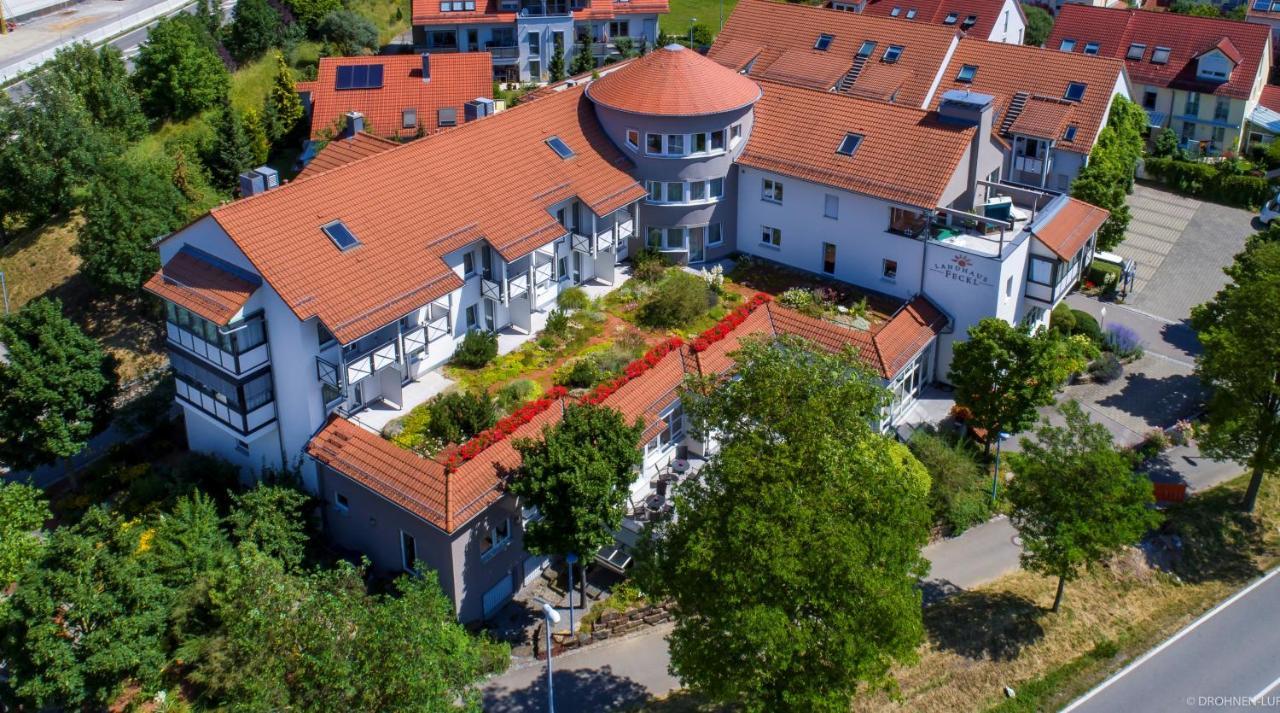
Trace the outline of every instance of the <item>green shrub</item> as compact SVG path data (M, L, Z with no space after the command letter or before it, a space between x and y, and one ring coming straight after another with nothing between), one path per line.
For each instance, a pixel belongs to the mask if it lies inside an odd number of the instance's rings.
M538 397L541 393L541 389L537 382L526 379L521 379L510 383L500 388L495 395L495 405L498 410L504 413L510 413L522 404Z
M1274 140L1267 145L1263 153L1263 160L1268 169L1280 167L1280 141Z
M564 339L568 337L570 332L571 324L568 314L563 308L556 308L549 313L543 333L560 339Z
M452 360L458 365L469 368L482 368L496 357L498 351L496 334L478 330L468 331L461 344L457 348Z
M640 306L637 316L641 324L656 328L672 328L686 325L699 317L715 304L717 299L714 293L701 278L679 269L669 273Z
M1096 382L1105 384L1113 381L1121 375L1122 371L1122 365L1117 355L1111 352L1105 352L1096 360L1089 365L1088 371L1091 376Z
M662 279L666 272L667 264L661 253L651 248L646 248L632 256L633 277L643 283L655 283Z
M1145 170L1149 175L1182 192L1226 204L1249 208L1258 207L1271 197L1273 192L1268 181L1263 176L1243 175L1247 167L1235 161L1226 161L1216 164L1170 158L1149 157L1144 162Z
M800 310L811 306L816 302L812 291L802 288L789 288L782 293L778 298L778 303L783 306L793 309Z
M1115 264L1095 260L1091 265L1085 279L1108 292L1117 288L1121 275L1121 268Z
M954 533L958 533L975 524L985 521L990 513L989 501L986 496L985 477L977 462L960 446L950 444L937 434L926 430L914 432L907 446L929 473L931 480L929 500L936 521L946 526Z
M575 286L567 289L560 293L557 299L557 303L560 309L567 310L579 310L587 308L592 304L584 289Z
M1069 336L1075 333L1077 322L1074 314L1071 308L1064 302L1060 302L1052 311L1050 319L1050 329L1065 336Z
M429 402L429 421L426 433L444 443L459 443L494 425L497 419L493 401L484 392L474 392L455 391L437 396Z
M572 363L567 372L557 378L557 382L564 386L572 388L588 388L601 381L601 373L593 359L589 358L582 358Z
M1072 310L1072 314L1075 319L1075 334L1082 334L1090 338L1095 344L1101 346L1103 339L1102 331L1096 319L1091 315L1086 312L1079 310Z

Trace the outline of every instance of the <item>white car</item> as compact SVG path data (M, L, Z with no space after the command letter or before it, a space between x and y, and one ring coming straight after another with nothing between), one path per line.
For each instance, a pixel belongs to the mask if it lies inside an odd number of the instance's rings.
M1271 225L1273 221L1280 219L1280 194L1278 196L1267 202L1263 207L1260 213L1260 219L1264 225Z

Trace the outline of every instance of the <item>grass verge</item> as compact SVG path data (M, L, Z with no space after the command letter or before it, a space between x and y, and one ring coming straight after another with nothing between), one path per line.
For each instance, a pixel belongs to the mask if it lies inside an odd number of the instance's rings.
M736 5L738 0L672 0L668 14L660 17L660 29L668 34L687 37L691 23L695 17L699 23L707 25L712 28L713 34L718 34L721 23L721 13L726 21Z

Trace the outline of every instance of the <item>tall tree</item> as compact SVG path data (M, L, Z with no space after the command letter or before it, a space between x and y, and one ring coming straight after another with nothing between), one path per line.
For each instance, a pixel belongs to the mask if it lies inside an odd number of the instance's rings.
M261 56L268 49L280 41L283 28L279 13L265 0L240 0L235 6L232 23L227 27L225 44L237 62L243 63Z
M536 506L543 517L527 525L524 535L525 549L538 554L579 554L583 562L611 541L623 518L630 485L636 478L635 467L643 461L639 441L643 431L643 423L627 424L619 411L606 407L586 404L568 406L560 422L544 430L541 439L521 439L513 443L523 458L519 476L512 480L509 490L529 505Z
M260 485L245 493L233 496L233 510L227 520L237 541L253 544L258 550L279 561L289 570L301 567L308 539L306 510L312 503L308 495L295 488L279 485Z
M275 145L291 134L298 125L304 111L297 92L292 72L282 54L276 51L275 55L276 71L271 90L265 101L262 119L269 140Z
M574 76L588 73L595 69L595 61L592 51L592 45L590 35L584 35L579 38L570 70L569 74Z
M206 164L214 184L223 190L231 191L236 187L239 174L253 167L254 149L251 138L245 130L243 118L233 107L226 106L213 118L214 139L206 159Z
M552 55L548 63L547 71L551 82L557 82L565 79L565 63L563 42L554 42Z
M1053 25L1053 18L1048 11L1041 7L1024 3L1022 9L1026 17L1026 26L1023 41L1026 45L1041 47L1051 33Z
M140 138L147 128L146 118L142 113L138 96L130 84L128 72L121 50L113 45L107 44L96 50L87 43L75 43L60 50L29 82L33 87L58 83L79 96L83 104L98 127L119 132L124 139L133 140Z
M267 163L270 157L270 144L260 112L252 108L247 108L243 115L243 124L246 135L252 148L253 165L261 165Z
M1161 516L1149 507L1154 503L1153 487L1145 476L1134 473L1128 456L1117 449L1110 433L1103 425L1092 423L1076 401L1068 401L1059 409L1067 425L1058 428L1046 422L1036 431L1036 439L1021 439L1022 452L1009 455L1016 475L1006 490L1013 509L1010 516L1024 543L1023 566L1032 571L1059 578L1052 611L1059 611L1066 583L1077 578L1083 568L1098 562L1123 546L1137 542L1144 533L1159 523Z
M1146 145L1141 133L1146 129L1145 112L1135 103L1117 95L1112 101L1107 124L1099 134L1096 144L1090 153L1089 162L1071 184L1071 196L1111 211L1110 216L1098 231L1098 244L1101 249L1110 249L1122 241L1131 216L1127 203L1127 195L1133 184L1137 161L1143 154Z
M135 62L134 83L141 96L144 110L155 119L183 119L224 102L230 85L229 73L216 52L215 45L204 24L196 16L179 14L162 20L149 31L148 38L140 47Z
M1052 403L1055 392L1069 374L1083 366L1080 358L1071 352L1074 344L1051 330L1041 330L1033 335L1027 327L1015 327L998 318L988 318L969 328L967 341L956 342L948 379L955 387L955 402L971 411L971 424L986 431L985 445L988 452L1001 431L1018 432L1034 424L1038 407Z
M377 27L367 17L346 9L328 13L321 22L319 32L335 53L341 55L357 55L376 51L379 47L379 37Z
M90 185L84 205L85 224L74 249L83 260L82 271L101 290L120 293L136 291L159 267L159 257L152 242L180 227L188 218L188 201L173 183L174 164L166 157L153 159L116 158L104 162L101 172Z
M1254 509L1265 471L1280 468L1280 331L1275 328L1280 315L1280 243L1269 239L1270 231L1254 238L1225 271L1233 279L1209 302L1192 310L1192 323L1204 348L1196 363L1196 374L1213 391L1208 404L1207 433L1199 442L1203 451L1216 458L1234 458L1247 463L1252 474L1242 506L1247 512Z
M112 413L112 400L116 391L114 361L98 344L62 315L60 301L42 298L28 303L19 311L0 320L0 342L8 351L0 362L0 432L0 462L14 469L27 469L81 452L90 437L105 427Z
M43 490L25 483L0 481L0 591L5 589L16 580L29 563L37 559L44 547L41 530L51 515Z
M920 593L914 583L929 570L920 552L929 536L928 475L904 446L872 429L889 397L853 352L833 354L814 350L807 342L792 337L746 344L736 356L736 378L724 383L698 384L681 393L696 433L716 433L721 446L705 467L676 491L676 518L658 530L652 552L642 554L641 581L648 592L673 599L676 624L670 638L672 668L693 691L747 711L848 711L852 695L863 685L886 685L892 665L913 661L923 637Z

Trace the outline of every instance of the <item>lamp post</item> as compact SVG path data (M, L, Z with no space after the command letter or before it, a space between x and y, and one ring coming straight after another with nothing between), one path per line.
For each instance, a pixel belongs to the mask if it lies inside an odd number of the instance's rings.
M546 621L547 680L548 690L548 709L549 713L555 713L554 701L552 667L552 639L551 632L554 625L559 623L560 619L559 613L548 603L542 602L543 611Z
M697 21L697 17L693 17L690 19L689 36L689 45L690 49L694 49L693 34L694 26Z
M565 558L568 568L568 592L569 626L571 636L576 636L576 630L574 627L574 602L573 598L574 588L574 581L573 577L574 565L579 559L575 553L568 553Z
M998 483L1000 471L1001 445L1004 440L1009 437L1010 434L1003 432L998 432L997 437L997 446L995 464L995 469L993 474L991 498L993 507L995 506L998 492Z
M1101 326L1100 328L1105 332L1106 322L1106 318L1107 310L1105 306L1100 309Z

